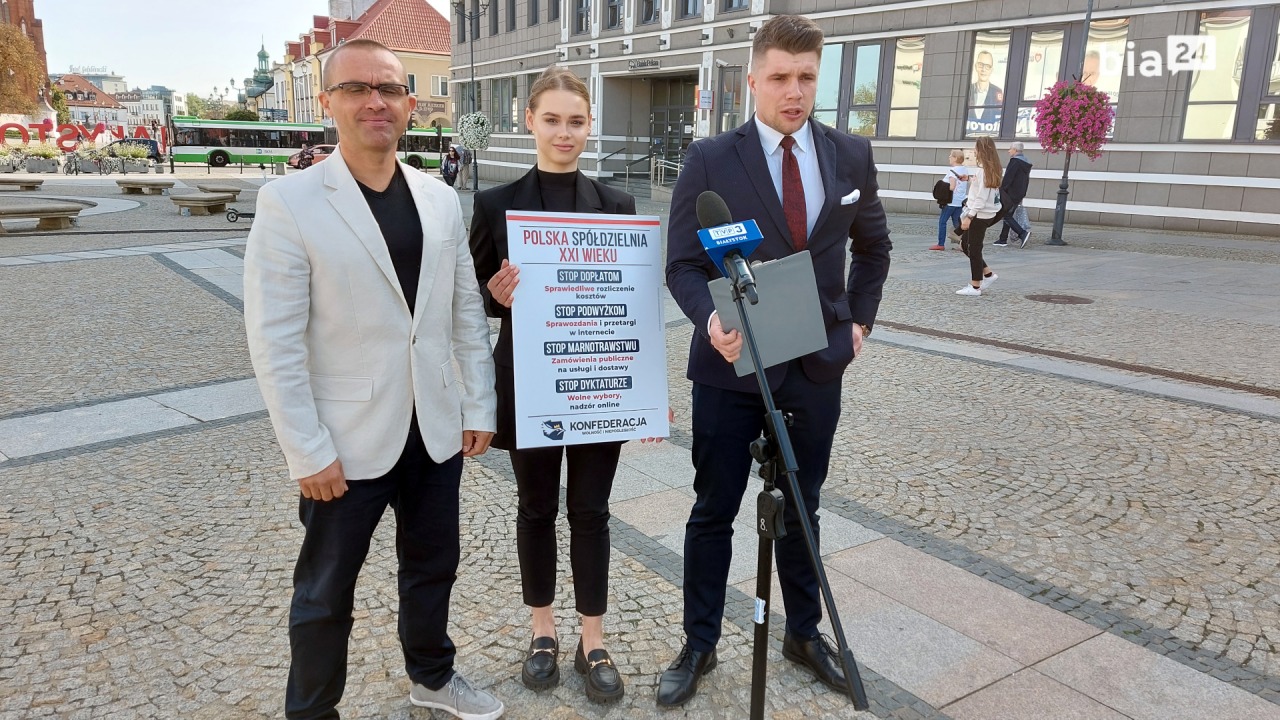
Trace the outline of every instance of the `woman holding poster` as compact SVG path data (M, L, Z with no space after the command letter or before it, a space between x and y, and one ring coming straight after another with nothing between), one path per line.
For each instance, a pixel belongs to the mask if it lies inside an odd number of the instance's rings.
M590 95L584 82L566 68L551 66L532 85L524 119L536 142L537 166L517 181L476 194L469 242L488 315L503 320L494 356L497 368L498 430L492 446L509 451L518 489L517 542L524 602L532 609L532 639L522 671L522 683L534 690L550 689L559 683L559 648L553 606L557 580L555 524L559 509L559 482L562 459L567 458L567 515L571 531L570 554L577 611L581 616L581 637L574 659L575 669L585 676L586 695L594 702L615 702L625 694L622 679L603 644L603 616L608 606L609 498L622 443L612 442L526 449L516 448L513 354L511 316L512 295L519 281L519 267L508 263L507 210L620 214L635 214L635 198L584 176L576 168L591 128Z

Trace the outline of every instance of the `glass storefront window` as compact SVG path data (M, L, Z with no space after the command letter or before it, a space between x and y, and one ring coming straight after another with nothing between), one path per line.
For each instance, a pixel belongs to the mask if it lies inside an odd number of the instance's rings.
M917 132L918 115L925 43L924 36L899 38L895 43L889 115L887 137L915 137Z
M1216 50L1213 67L1194 71L1189 92L1182 136L1183 140L1228 140L1232 138L1241 88L1241 74L1251 15L1250 10L1225 10L1200 13L1199 34L1214 38Z
M1007 79L1009 51L1012 31L1008 30L978 31L975 38L965 133L965 137L997 136L1000 131L1004 100L1004 89Z
M850 108L848 116L847 132L871 137L876 134L877 117L878 83L880 68L881 45L877 43L857 45L854 52L854 64L850 88Z
M837 127L841 72L844 44L832 44L823 47L813 115L818 121L832 127Z

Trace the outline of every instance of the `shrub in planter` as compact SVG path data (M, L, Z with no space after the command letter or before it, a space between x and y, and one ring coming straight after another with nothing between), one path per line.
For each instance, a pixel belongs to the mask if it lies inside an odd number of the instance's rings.
M27 147L26 152L25 167L28 172L57 172L58 166L58 158L61 154L59 150L50 143L38 143Z
M148 156L149 152L147 147L139 143L124 143L114 147L113 151L116 157L121 159L124 172L135 172L144 173L148 172L150 164Z
M12 152L7 144L0 143L0 172L5 173L10 173L14 171L14 157Z

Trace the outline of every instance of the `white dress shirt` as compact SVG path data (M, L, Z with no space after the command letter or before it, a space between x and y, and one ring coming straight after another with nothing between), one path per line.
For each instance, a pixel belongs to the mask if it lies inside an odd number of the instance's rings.
M807 234L811 236L825 200L825 191L819 163L816 154L811 125L807 121L792 137L796 140L792 150L796 158L804 188L806 205ZM784 151L781 146L783 134L765 124L758 116L754 118L772 181L780 202L782 201L782 166Z

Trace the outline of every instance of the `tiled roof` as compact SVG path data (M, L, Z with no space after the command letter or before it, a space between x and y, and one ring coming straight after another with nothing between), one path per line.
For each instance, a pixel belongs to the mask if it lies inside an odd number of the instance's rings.
M66 102L67 106L103 108L124 108L112 95L95 86L82 76L75 74L66 74L61 76L55 85L60 90L66 95ZM86 99L75 99L72 94L76 92L96 94L96 98L92 100Z
M450 22L424 0L379 0L357 20L362 24L348 39L363 38L375 40L393 50L447 55L451 54Z

